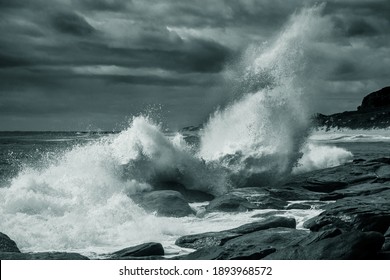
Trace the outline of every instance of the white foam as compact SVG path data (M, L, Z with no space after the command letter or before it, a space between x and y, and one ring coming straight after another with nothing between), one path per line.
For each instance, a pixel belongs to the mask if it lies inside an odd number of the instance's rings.
M342 148L326 145L311 144L307 144L303 149L303 156L299 160L296 166L293 170L293 173L301 173L321 169L338 166L352 160L354 155L350 152Z

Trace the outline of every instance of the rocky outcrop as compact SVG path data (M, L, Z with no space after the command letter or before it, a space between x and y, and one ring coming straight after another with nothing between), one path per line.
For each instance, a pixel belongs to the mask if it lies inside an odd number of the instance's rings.
M315 123L319 126L323 126L329 128L335 127L336 128L342 128L342 127L354 129L386 128L390 126L390 87L386 87L378 91L371 93L364 98L361 105L358 107L357 111L350 111L329 115L318 114L314 118Z
M161 190L159 191L153 191L132 196L131 197L136 203L146 210L150 212L156 212L158 216L178 217L182 217L190 215L195 213L191 208L188 203L183 196L183 195L176 191L170 190Z
M5 234L0 232L0 252L13 252L20 253L20 251L15 242L11 239Z
M304 223L305 227L313 231L319 231L323 229L334 228L340 228L346 231L356 230L367 231L376 231L384 234L390 225L390 191L384 191L379 194L356 197L351 197L340 199L334 203L324 206L325 210L320 215L309 220Z
M366 96L364 98L361 105L357 108L359 112L386 108L390 110L390 87L386 87L374 92L373 92Z
M338 235L332 238L326 238L308 245L293 245L277 251L263 258L269 260L354 260L359 259L363 260L368 259L379 259L378 254L384 242L384 237L380 233L374 232L365 232L353 231Z
M187 248L198 249L206 247L219 246L223 245L230 240L253 232L279 227L292 228L296 228L296 222L293 218L277 217L270 217L262 221L255 222L241 226L237 228L232 229L218 232L208 232L204 233L185 236L179 238L175 243L176 245Z

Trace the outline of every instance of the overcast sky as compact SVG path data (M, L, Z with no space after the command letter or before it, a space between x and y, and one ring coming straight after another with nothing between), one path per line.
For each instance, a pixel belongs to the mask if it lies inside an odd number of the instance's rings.
M172 129L203 122L218 104L225 101L229 92L224 72L250 46L263 44L275 37L293 13L318 1L287 0L230 0L178 1L158 0L0 0L0 130L109 130L122 128L128 118L141 112L151 112ZM390 84L390 0L332 0L327 2L322 14L331 22L332 40L326 43L326 51L313 63L324 64L322 79L318 83L318 89L321 93L316 110L322 113L332 113L347 110L354 110L366 94Z

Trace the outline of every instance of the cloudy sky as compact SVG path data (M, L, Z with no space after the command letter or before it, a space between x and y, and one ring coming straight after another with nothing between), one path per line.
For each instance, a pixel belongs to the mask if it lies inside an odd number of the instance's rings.
M220 104L226 101L231 85L226 80L226 70L251 46L263 44L274 39L293 13L317 1L285 0L199 0L193 1L171 0L0 0L0 130L57 130L120 129L129 118L140 113L151 112L172 129L202 122ZM327 38L320 56L311 62L322 67L321 79L317 82L317 90L321 92L315 110L324 113L332 113L347 110L354 110L366 94L390 84L390 0L334 0L327 1L321 16L328 20L331 33Z

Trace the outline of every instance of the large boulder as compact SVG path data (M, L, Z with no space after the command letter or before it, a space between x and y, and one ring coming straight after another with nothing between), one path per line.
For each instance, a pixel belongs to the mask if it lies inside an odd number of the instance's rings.
M134 195L131 198L139 205L146 210L152 212L156 212L158 216L178 217L182 217L190 215L195 213L191 208L188 203L183 196L183 195L176 191L170 190L162 190L158 191L153 191L145 193Z
M226 194L216 198L209 203L206 208L208 212L220 211L225 212L244 212L250 210L257 209L256 205L255 205L251 203L245 198L238 196L234 194Z
M338 235L332 238L326 238L308 245L293 245L277 251L263 258L269 260L338 260L369 259L378 259L378 254L384 242L384 237L380 233L374 232L363 232L355 231L353 232L349 232Z
M158 256L162 256L164 255L164 251L163 247L160 243L150 242L151 243L146 243L139 245L125 248L121 250L115 252L111 254L110 259L130 259L143 257Z
M11 239L5 234L0 232L0 252L13 252L20 253L20 251L15 242Z
M282 217L271 217L262 221L260 221L251 223L232 229L222 231L218 232L209 232L185 236L181 237L176 240L175 244L181 247L187 248L198 249L206 247L221 246L231 239L250 233L267 229L272 228L282 227L289 228L296 228L296 223L295 219Z

